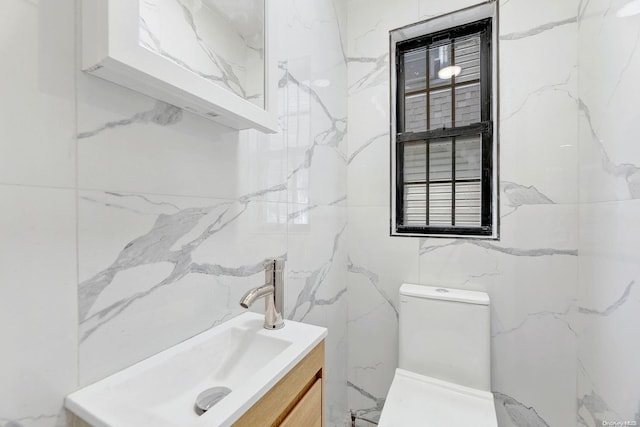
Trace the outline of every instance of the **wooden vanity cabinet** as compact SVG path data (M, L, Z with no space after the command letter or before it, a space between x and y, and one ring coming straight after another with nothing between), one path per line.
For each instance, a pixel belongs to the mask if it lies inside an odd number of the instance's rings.
M322 341L283 378L257 402L232 426L237 427L325 427L324 402L324 386L323 382L324 370L324 341Z

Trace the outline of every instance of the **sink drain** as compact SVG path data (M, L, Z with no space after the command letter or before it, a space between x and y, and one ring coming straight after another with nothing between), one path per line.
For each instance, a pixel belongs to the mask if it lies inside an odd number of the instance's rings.
M216 404L231 392L231 389L222 386L206 389L197 396L195 404L195 410L198 415L202 415L204 413Z

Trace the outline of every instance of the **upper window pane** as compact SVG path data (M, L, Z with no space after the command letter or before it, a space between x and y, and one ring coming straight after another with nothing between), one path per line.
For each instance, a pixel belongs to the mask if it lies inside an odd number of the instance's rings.
M405 114L404 123L406 132L418 132L425 131L427 127L426 111L427 111L426 101L427 97L426 92L426 48L423 48L405 53L403 58L404 66L405 86L404 84L405 102L404 110Z
M447 76L447 71L451 65L451 43L446 43L429 49L429 70L430 82L429 84L430 88L434 88L450 84L450 80Z
M404 65L405 87L405 94L409 94L416 91L424 91L426 88L426 47L412 51L406 52L403 59Z
M457 83L472 81L478 81L480 78L480 37L476 35L471 37L456 40L454 44L454 50L455 64L460 67L460 73L454 77Z
M452 91L450 87L446 87L443 89L437 89L429 92L429 130L453 126L452 125Z
M455 126L466 126L475 123L480 122L481 118L481 94L480 83L473 83L455 87L455 101L456 105L455 114Z

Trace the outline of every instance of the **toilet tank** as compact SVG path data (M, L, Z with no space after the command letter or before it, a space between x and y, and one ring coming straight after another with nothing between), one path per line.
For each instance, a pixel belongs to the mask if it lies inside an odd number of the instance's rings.
M399 326L399 367L420 374L478 389L490 391L490 301L487 293L411 284L403 284L400 289Z

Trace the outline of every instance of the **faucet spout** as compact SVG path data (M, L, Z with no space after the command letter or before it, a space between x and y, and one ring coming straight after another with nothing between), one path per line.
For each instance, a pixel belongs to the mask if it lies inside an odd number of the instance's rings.
M241 299L240 304L243 308L249 308L253 304L255 300L268 295L274 292L274 286L270 284L265 284L263 286L249 290Z
M260 287L249 290L240 300L240 305L244 308L249 308L257 299L265 297L265 318L264 327L267 329L281 329L284 325L283 315L284 301L283 294L284 290L283 277L284 261L280 260L271 260L265 263L265 280L266 284Z

